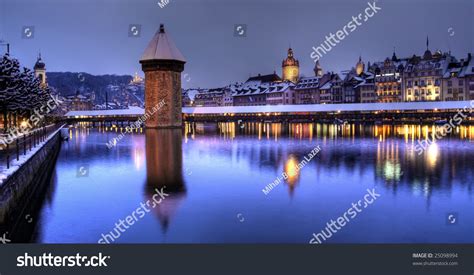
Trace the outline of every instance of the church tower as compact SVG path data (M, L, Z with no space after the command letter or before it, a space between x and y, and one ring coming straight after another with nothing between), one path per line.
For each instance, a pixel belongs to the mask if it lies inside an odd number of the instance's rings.
M365 70L365 65L361 58L361 56L359 56L359 59L356 65L356 71L357 75L361 75Z
M319 62L319 60L318 60L315 65L314 72L316 77L322 77L323 75L323 71L321 66Z
M39 53L37 60L34 66L34 71L35 77L39 78L41 84L39 84L43 87L47 86L46 79L46 69L45 64L42 60L41 55L41 53Z
M290 81L294 83L298 82L299 76L299 61L294 58L293 55L293 50L289 47L287 57L282 63L282 77L283 81Z
M185 60L183 56L169 36L165 31L163 23L150 42L145 50L140 62L145 75L145 112L152 116L146 120L145 124L146 128L180 128L182 125L182 106L181 83L181 73L184 69Z

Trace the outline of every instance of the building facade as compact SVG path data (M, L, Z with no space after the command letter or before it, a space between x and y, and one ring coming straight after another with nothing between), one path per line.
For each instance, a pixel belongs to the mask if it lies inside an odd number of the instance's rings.
M293 51L290 47L288 50L287 58L282 62L282 80L285 81L290 81L294 83L297 83L299 78L299 61L293 57Z
M46 73L46 67L41 57L41 53L39 53L37 60L34 66L34 71L35 77L37 77L40 81L40 85L43 87L47 86Z
M376 102L386 103L393 102L402 102L404 99L402 88L402 79L404 68L405 68L406 60L399 60L394 52L391 59L387 58L382 62L374 63L370 69L374 74L375 78L374 80L375 88Z
M442 89L442 79L448 65L452 61L452 57L449 53L442 54L439 50L434 54L427 48L423 56L418 56L414 55L409 59L403 72L402 81L403 101L440 101L444 97Z
M294 88L295 100L295 104L319 104L320 102L319 84L321 77L314 76L316 77L309 77L301 78L297 84Z

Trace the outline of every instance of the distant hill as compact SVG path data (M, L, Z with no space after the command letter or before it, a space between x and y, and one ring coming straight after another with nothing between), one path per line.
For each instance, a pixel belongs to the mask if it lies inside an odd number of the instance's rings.
M129 84L133 77L130 75L92 75L87 73L59 72L47 72L47 79L48 85L55 88L61 95L66 96L75 94L79 89L80 91L95 92L98 96L105 92L107 86L111 84L120 86Z

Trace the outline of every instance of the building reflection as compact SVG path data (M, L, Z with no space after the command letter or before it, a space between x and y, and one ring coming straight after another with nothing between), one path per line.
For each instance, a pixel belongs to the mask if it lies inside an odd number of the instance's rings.
M294 155L290 155L284 165L284 172L286 176L285 182L288 186L290 196L292 196L299 179L300 175L300 170L298 166L299 161L298 160Z
M182 150L182 129L145 129L145 136L146 160L146 175L145 194L146 200L153 201L153 196L158 192L155 190L161 190L170 195L164 199L152 210L158 218L162 226L163 231L166 231L173 216L186 196L186 190L183 175Z
M232 139L231 159L237 163L246 162L256 169L270 170L276 175L280 175L284 172L290 176L285 181L291 196L305 173L294 168L313 147L301 146L310 144L321 145L322 149L318 156L307 165L311 169L315 170L317 175L322 171L346 171L356 176L373 173L375 181L396 193L399 188L407 189L415 195L419 194L429 198L434 191L449 190L453 183L467 185L468 190L472 190L470 180L473 172L469 164L474 162L474 154L442 147L441 142L462 145L474 139L474 126L460 126L437 142L431 142L420 155L415 149L420 141L431 140L440 127L433 125L382 125L299 123L279 123L250 122L246 123L218 123L219 134L222 139ZM216 150L215 146L228 146L229 142L220 144L213 143L212 151L225 153L230 151ZM193 132L193 139L205 138L206 134L201 135ZM256 143L246 137L258 138L260 142ZM288 139L296 146L286 147Z

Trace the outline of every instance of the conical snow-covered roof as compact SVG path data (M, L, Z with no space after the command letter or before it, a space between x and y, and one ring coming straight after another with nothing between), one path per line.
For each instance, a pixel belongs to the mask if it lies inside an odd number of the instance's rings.
M163 23L162 25L161 23L159 31L157 31L153 38L150 42L145 50L143 55L140 61L153 60L175 60L179 61L186 62L185 58L177 48L172 40L166 32L165 32Z

